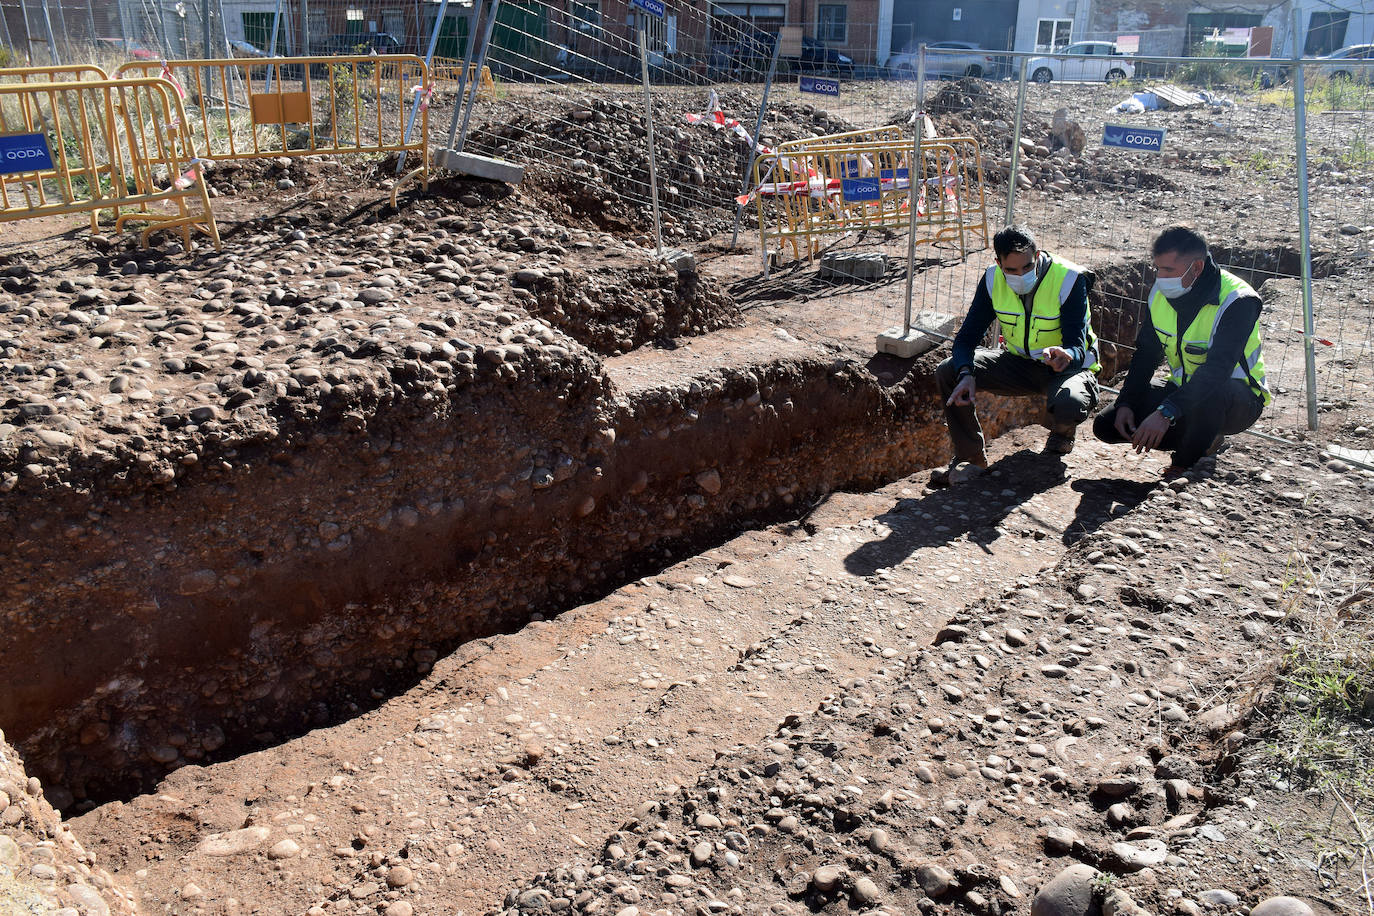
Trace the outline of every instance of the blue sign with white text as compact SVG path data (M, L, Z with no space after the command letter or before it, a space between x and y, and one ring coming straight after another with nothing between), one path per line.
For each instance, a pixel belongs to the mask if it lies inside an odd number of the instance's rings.
M1147 128L1110 124L1105 124L1102 143L1104 147L1113 147L1131 150L1157 153L1162 151L1166 133L1165 129Z
M0 174L11 174L49 170L53 169L54 165L45 135L40 133L0 135Z
M864 202L881 200L880 183L878 178L845 178L840 181L843 199L847 202Z
M850 159L841 163L841 178L856 178L861 176L861 165L858 159Z
M631 0L631 4L660 19L664 17L666 9L664 0Z
M799 88L801 92L824 95L834 97L838 97L840 93L840 83L838 79L834 79L810 76L799 76Z
M896 180L901 181L905 181L909 179L909 169L905 168L897 169L881 169L880 174L881 180L885 182L890 182Z

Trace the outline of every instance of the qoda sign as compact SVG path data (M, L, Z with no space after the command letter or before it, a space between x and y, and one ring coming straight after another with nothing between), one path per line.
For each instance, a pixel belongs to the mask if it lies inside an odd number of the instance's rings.
M1131 150L1150 152L1161 152L1166 133L1165 129L1146 128L1122 125L1107 124L1104 128L1104 133L1102 143L1104 147L1113 147Z

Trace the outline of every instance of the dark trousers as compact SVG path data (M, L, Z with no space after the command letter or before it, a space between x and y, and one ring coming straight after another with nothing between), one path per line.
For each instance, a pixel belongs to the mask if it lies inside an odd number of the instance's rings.
M1044 363L1001 350L979 348L975 352L973 370L977 392L1017 396L1040 396L1045 398L1053 431L1070 437L1098 403L1099 389L1095 376L1086 369L1057 373ZM961 460L982 464L986 461L984 437L973 405L945 406L946 420L956 457ZM946 359L935 371L943 403L947 402L958 382L957 373L951 359Z
M1258 420L1264 404L1244 380L1227 379L1226 384L1211 396L1201 399L1164 434L1159 449L1174 451L1173 464L1181 468L1189 468L1205 455L1218 436L1236 434L1249 428ZM1173 382L1156 380L1136 398L1124 402L1132 410L1137 427L1178 388ZM1093 429L1098 439L1110 443L1130 442L1129 437L1123 437L1115 428L1118 406L1123 403L1120 398L1112 406L1095 418Z

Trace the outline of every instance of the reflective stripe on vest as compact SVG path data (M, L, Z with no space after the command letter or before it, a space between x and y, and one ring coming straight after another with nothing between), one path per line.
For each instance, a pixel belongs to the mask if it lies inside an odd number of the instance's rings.
M1011 290L1001 270L995 264L986 270L984 282L1000 324L1006 350L1020 356L1033 359L1032 352L1051 346L1064 347L1061 325L1062 307L1084 270L1075 264L1052 257L1033 294L1031 311L1028 316L1021 296ZM1085 343L1088 351L1084 366L1095 372L1099 370L1096 336L1091 327L1090 312L1085 318Z
M1177 312L1167 298L1156 288L1152 289L1149 299L1151 319L1164 350L1172 381L1181 387L1205 362L1220 321L1231 305L1240 298L1259 296L1254 290L1233 274L1221 269L1221 280L1217 297L1220 302L1204 304L1188 328L1180 335L1177 326ZM1272 395L1268 388L1257 321L1247 341L1240 360L1232 370L1230 377L1247 382L1252 391L1267 405L1272 402Z

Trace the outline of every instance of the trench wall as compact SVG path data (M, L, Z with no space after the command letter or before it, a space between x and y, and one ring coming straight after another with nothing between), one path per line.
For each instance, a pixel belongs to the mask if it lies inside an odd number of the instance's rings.
M319 390L271 435L214 444L195 467L170 475L118 461L90 472L80 486L23 487L0 502L0 543L8 544L0 613L8 644L0 659L0 721L57 807L144 791L169 770L262 746L346 717L422 677L436 659L464 641L520 627L535 614L551 615L754 523L801 513L817 497L838 488L868 487L947 460L949 448L932 377L938 354L925 356L886 386L864 364L806 352L653 384L619 385L600 360L583 350L554 361L494 364L479 359L461 383L392 366L388 377ZM1039 418L1041 405L984 397L979 410L989 435Z

